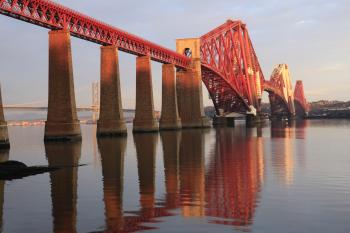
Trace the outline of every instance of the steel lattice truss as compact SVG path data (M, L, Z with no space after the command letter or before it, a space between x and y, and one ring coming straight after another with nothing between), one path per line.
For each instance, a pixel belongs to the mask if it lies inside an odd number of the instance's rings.
M245 114L250 111L252 106L259 111L260 107L261 95L263 89L282 97L284 93L280 93L280 88L283 84L277 79L266 83L264 77L245 25L240 21L229 21L201 37L201 46L202 80L206 85L219 115L235 112ZM155 61L174 64L179 68L187 69L191 67L191 59L185 56L112 26L104 23L48 0L0 0L0 13L23 21L54 30L68 29L73 36L102 45L115 45L122 51L139 56L148 55ZM303 92L302 85L297 83L296 92L296 99L307 112L308 108Z
M207 87L216 108L217 113L221 115L220 110L227 114L233 112L246 114L250 109L250 106L254 106L256 109L260 109L260 103L262 88L264 81L264 77L245 25L240 21L227 20L229 21L201 37L201 46L202 78Z
M184 68L189 67L190 59L180 54L151 42L99 21L58 4L48 0L0 0L0 13L8 16L34 24L43 27L55 30L62 29L69 30L73 36L96 43L103 45L116 45L120 50L131 54L140 55L150 55L152 60L164 63L171 63L180 68Z
M286 81L284 80L288 79L290 83L290 77L284 77L285 73L284 71L282 70L286 68L286 65L282 64L280 65L274 69L273 73L272 73L269 81L265 81L264 86L264 90L268 92L271 106L271 114L275 116L291 116L295 114L294 109L294 103L291 103L289 99L286 99L285 92L284 94L284 90L288 84L284 82Z
M296 82L296 85L294 91L294 100L296 104L296 105L300 105L300 106L304 112L304 114L307 114L309 111L309 105L307 101L306 100L304 93L303 82L299 80L299 81Z

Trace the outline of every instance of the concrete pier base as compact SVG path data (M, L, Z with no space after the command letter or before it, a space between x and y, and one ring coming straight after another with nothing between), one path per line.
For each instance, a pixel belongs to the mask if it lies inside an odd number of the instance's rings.
M254 127L262 123L261 119L259 115L255 115L257 116L251 114L247 114L246 117L246 126L249 127Z
M153 92L152 82L151 65L151 61L150 56L144 56L140 57L137 57L136 62L136 107L135 118L133 122L133 133L142 132L157 132L159 129L157 121L155 115L154 111Z
M10 143L8 135L8 131L7 124L6 122L0 122L0 149L5 149L10 148Z
M234 127L235 125L235 121L234 117L225 117L215 116L213 119L213 126L216 127Z
M196 71L192 70L185 71L181 71L177 72L177 94L179 109L179 113L181 120L183 128L203 128L210 127L209 119L204 116L203 102L202 98L201 79L199 79Z
M126 135L127 131L124 119L122 107L120 84L120 77L118 55L118 51L116 46L101 46L101 72L100 83L101 87L100 102L100 114L99 119L97 123L97 136L101 137L106 136L119 136Z
M7 122L5 121L3 109L2 98L1 89L1 85L0 87L0 149L3 149L10 148L10 145L8 131Z
M288 121L295 121L297 119L296 115L289 115L288 117Z
M68 30L61 30L57 31L49 31L49 95L47 120L45 126L45 134L44 141L62 141L81 140L81 130L79 121L77 117L75 97L74 90L73 73L71 49L70 34Z
M230 127L235 127L235 118L233 117L227 117L227 126Z
M181 128L181 120L179 116L177 98L176 86L175 71L175 65L171 64L164 64L162 67L162 109L160 123L159 128L162 130L176 130Z
M226 117L214 116L213 121L213 126L216 127L226 127L227 125L227 119Z

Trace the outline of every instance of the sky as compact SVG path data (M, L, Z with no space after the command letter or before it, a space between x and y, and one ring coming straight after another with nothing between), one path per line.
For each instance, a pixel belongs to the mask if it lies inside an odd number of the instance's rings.
M350 77L348 69L350 65L350 0L248 0L174 0L170 1L156 0L57 0L57 2L112 25L174 50L175 50L175 39L199 37L225 22L228 19L240 19L247 24L251 39L264 73L265 78L269 79L273 69L277 64L286 63L289 67L293 83L297 80L303 80L307 101L314 101L323 99L334 100L350 100ZM6 105L31 103L36 106L46 106L48 93L48 30L40 27L0 15L0 78L3 102ZM100 66L100 50L99 45L72 37L72 46L76 100L78 106L89 106L91 102L91 83L99 80ZM121 78L122 100L124 108L135 108L135 56L119 52ZM154 103L157 110L161 109L161 64L152 61ZM212 105L205 90L203 95L204 105Z

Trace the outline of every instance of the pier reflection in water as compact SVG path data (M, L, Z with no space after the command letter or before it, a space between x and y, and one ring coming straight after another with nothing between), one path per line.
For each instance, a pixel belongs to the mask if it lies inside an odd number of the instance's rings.
M204 139L203 130L184 130L182 133L182 139L180 145L179 163L180 185L180 201L182 212L183 217L200 217L204 215L205 193L205 172L204 149Z
M124 166L124 156L127 143L126 138L122 137L120 138L102 138L98 139L98 146L101 157L102 170L103 178L103 195L105 210L105 214L106 226L108 230L116 231L116 232L124 230L123 209L123 188Z
M81 142L62 143L54 142L45 142L45 151L49 166L62 166L62 169L50 173L51 187L52 210L53 224L53 232L57 233L64 232L77 232L76 228L77 218L77 194L78 172L78 166L81 153Z
M140 231L157 232L259 232L264 228L268 232L291 232L285 225L292 224L292 229L300 230L309 223L308 218L319 226L327 227L317 219L327 219L337 216L334 221L341 225L340 219L345 219L335 211L335 207L322 207L321 203L338 203L336 207L346 214L350 213L345 207L350 205L350 199L342 195L350 190L350 185L343 179L338 183L325 183L317 176L327 176L314 165L321 162L310 152L309 135L321 130L319 125L315 128L307 122L291 122L287 124L273 124L269 126L250 128L237 124L235 128L220 128L208 130L197 129L146 134L130 134L126 137L106 138L95 139L95 130L90 126L83 126L83 142L67 143L42 143L40 137L32 152L28 150L30 155L42 148L47 157L42 156L41 160L35 160L35 164L48 164L52 166L63 166L67 168L17 181L0 181L0 222L1 232L19 232L27 227L20 227L24 219L33 232L132 232ZM31 184L21 186L29 182L34 182L35 187L39 187L44 199L51 196L48 202L35 202L37 207L32 210L25 209L26 213L31 212L36 216L50 216L43 224L22 213L24 209L16 204L15 196L26 192L31 193ZM30 159L14 145L10 151L0 151L0 160L14 159L24 161ZM312 232L321 232L319 227L310 227ZM32 198L28 195L28 200L21 200L20 204L30 202ZM327 212L316 212L321 208L331 211L332 215ZM304 207L306 203L314 212L307 211ZM80 163L88 163L88 166L74 167ZM345 176L345 170L333 179ZM344 204L344 208L339 207L340 200ZM343 222L342 229L349 229ZM328 189L319 188L320 183ZM332 192L326 191L333 186ZM340 170L333 170L335 175ZM48 196L44 189L50 191Z
M179 214L184 218L208 218L208 223L221 224L246 227L251 224L255 209L258 204L260 185L263 180L263 148L262 139L254 136L259 133L256 128L248 129L243 128L235 132L230 129L219 129L215 132L216 136L206 167L205 158L205 135L210 131L202 130L167 131L160 133L163 156L165 194L156 203L155 190L155 160L158 138L158 134L133 134L137 157L137 171L139 183L139 203L140 209L136 211L129 211L123 208L123 167L126 138L110 138L98 140L98 145L101 156L103 178L106 221L106 231L131 232L141 230L156 230L155 222L167 221L163 217L176 216L176 210L180 210Z

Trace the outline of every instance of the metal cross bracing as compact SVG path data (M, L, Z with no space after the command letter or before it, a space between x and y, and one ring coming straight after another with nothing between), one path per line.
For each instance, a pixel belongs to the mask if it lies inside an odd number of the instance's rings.
M296 110L301 108L301 109L303 113L301 114L307 115L310 109L310 107L307 101L306 100L304 93L303 82L299 80L296 83L296 85L294 91L294 101L296 106Z
M227 22L201 37L201 47L202 79L207 87L216 108L217 114L221 111L225 113L231 113L233 112L245 114L251 110L251 106L259 110L261 101L262 85L264 82L264 77L257 57L248 34L245 24L238 20L236 21L228 20Z
M281 103L283 103L287 111L288 111L288 104L287 100L282 96L284 96L282 90L277 87L274 86L273 82L269 81L265 81L264 86L264 91L268 92L270 96L272 94L278 96L276 97L280 98Z
M218 115L226 115L234 112L245 114L252 111L252 107L259 112L262 93L264 86L267 91L273 92L278 96L283 96L278 87L281 83L266 82L257 57L253 47L245 24L238 20L228 20L228 21L200 38L201 43L200 47L202 74L202 79L206 86L213 101ZM191 68L191 58L185 56L112 26L104 23L48 0L0 0L0 13L23 21L54 30L68 30L73 36L99 44L104 45L113 45L117 46L119 50L139 56L145 55L149 55L152 60L167 64L170 63L181 69L186 69ZM308 106L304 97L301 97L296 100L307 110ZM266 88L270 85L270 89Z
M117 46L119 50L132 54L140 56L143 55L149 55L152 60L164 63L169 63L173 64L179 68L187 68L190 64L190 59L185 56L134 35L112 26L82 14L51 1L47 0L0 0L0 14L2 14L43 27L55 30L65 29L70 31L73 36L99 44L104 45L113 45Z
M271 106L271 114L275 116L284 116L286 117L295 115L295 111L293 99L293 93L291 93L291 81L287 64L280 64L274 69L272 73L269 81L265 81L264 86L264 90L268 92Z

